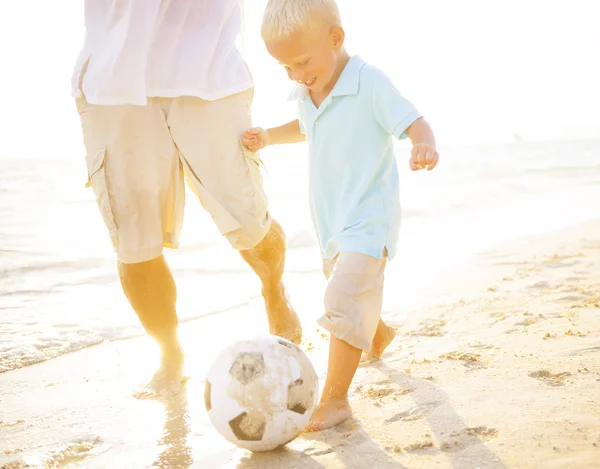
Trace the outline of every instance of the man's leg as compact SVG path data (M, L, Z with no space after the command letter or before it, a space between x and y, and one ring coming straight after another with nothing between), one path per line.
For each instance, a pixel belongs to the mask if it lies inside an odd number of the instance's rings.
M259 277L262 283L262 293L265 303L270 333L287 339L294 343L299 344L302 337L302 328L298 317L291 305L286 294L282 279L284 269L286 244L283 229L276 221L272 219L270 229L260 243L254 248L240 251L241 256L250 266Z
M250 111L252 99L252 90L215 101L206 101L192 97L177 98L169 109L168 120L173 139L179 149L190 187L195 192L204 208L210 213L220 231L260 278L271 333L285 338L296 343L300 342L302 333L299 319L288 301L282 279L285 261L285 235L280 225L269 216L260 168L261 161L258 154L251 152L240 143L243 132L252 126Z
M118 267L120 281L125 294L148 334L156 340L161 350L161 368L166 380L174 380L180 378L183 361L183 352L178 340L177 331L178 321L176 313L176 286L169 268L163 255L150 261L133 264L127 264L119 262Z
M107 228L118 258L119 275L124 292L145 329L160 344L162 355L162 366L152 382L153 391L180 376L183 356L177 337L177 318L175 310L176 290L172 276L162 255L163 245L177 247L182 220L185 187L178 151L172 140L163 111L157 100L149 100L148 106L102 106L90 105L83 98L77 101L84 137L89 183L93 190L104 222Z

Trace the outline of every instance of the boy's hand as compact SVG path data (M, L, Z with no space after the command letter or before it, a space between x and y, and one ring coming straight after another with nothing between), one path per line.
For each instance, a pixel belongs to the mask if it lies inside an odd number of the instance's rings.
M416 171L427 168L428 171L432 170L437 164L439 160L439 155L434 147L426 143L418 143L413 146L409 163L411 170Z
M242 138L242 143L250 150L254 152L258 151L262 149L271 144L271 137L267 129L260 128L252 128L245 131Z

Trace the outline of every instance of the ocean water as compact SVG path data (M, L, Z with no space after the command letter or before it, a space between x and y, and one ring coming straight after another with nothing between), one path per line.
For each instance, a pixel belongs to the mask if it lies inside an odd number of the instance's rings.
M39 158L17 159L1 157L0 170L0 373L26 366L99 343L141 335L143 331L121 291L116 274L114 257L90 189L85 189L86 173L83 159ZM502 242L571 225L600 216L600 141L526 142L520 140L510 144L442 147L440 164L432 173L408 171L408 146L398 143L403 219L398 260L388 267L400 290L424 297L436 285L422 283L443 281L443 277L433 275L444 265L447 272L476 252L492 249ZM258 281L237 254L223 240L192 194L188 195L181 249L165 251L179 287L178 305L181 322L196 320L211 314L219 314L258 298L260 290ZM307 201L307 158L304 144L265 150L265 180L273 215L282 223L289 240L286 276L293 288L307 275L319 270L319 255L310 220ZM388 309L407 307L407 303L385 303Z

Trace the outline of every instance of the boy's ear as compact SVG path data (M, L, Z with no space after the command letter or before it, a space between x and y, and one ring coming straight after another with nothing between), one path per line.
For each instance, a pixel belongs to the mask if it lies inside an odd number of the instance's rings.
M345 37L345 33L342 27L340 26L334 26L331 31L331 36L334 48L338 49L342 48L344 43Z

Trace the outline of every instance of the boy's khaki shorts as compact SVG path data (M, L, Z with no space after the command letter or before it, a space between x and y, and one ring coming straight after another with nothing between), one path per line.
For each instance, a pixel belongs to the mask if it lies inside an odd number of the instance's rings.
M166 98L150 98L146 106L122 105L109 106L91 105L83 97L76 100L81 120L89 180L119 260L124 263L139 263L161 256L163 247L178 248L185 201L184 175L205 209L209 212L220 231L237 250L250 249L259 243L271 226L259 165L260 157L243 146L240 140L243 132L252 126L250 108L254 91L250 90L216 101L206 101L192 97Z
M384 273L387 257L385 252L381 260L363 254L342 252L332 260L323 260L323 271L328 281L324 302L325 314L317 320L318 324L327 330L334 336L361 350L368 352L376 332L381 312L383 295Z

